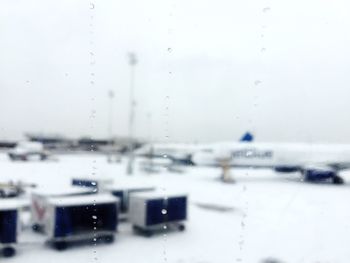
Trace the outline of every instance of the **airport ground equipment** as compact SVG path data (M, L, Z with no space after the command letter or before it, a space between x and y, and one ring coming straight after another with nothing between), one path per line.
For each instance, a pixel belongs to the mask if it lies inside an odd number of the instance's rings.
M119 215L120 219L126 219L129 205L129 196L134 193L140 192L151 191L155 190L155 187L142 181L136 179L132 180L128 179L117 181L111 179L89 178L74 178L72 181L72 185L95 189L99 193L110 193L120 199Z
M93 189L97 192L103 192L108 185L112 185L114 182L114 180L110 178L106 178L86 177L82 177L80 178L73 178L72 180L72 184L73 186L77 186L89 188Z
M98 194L96 195L70 196L49 198L46 203L46 209L48 214L45 223L45 232L47 236L47 241L59 250L63 250L69 245L75 242L82 242L87 241L96 242L103 241L107 243L110 243L114 241L114 237L117 230L118 220L118 209L119 199L109 194Z
M69 186L67 187L56 187L52 188L52 187L37 189L32 192L30 208L31 208L31 224L34 231L39 232L46 233L45 225L49 215L47 211L48 207L47 203L49 198L56 197L75 196L96 194L92 188L85 188L73 186Z
M5 257L10 257L14 255L16 251L17 241L17 236L20 231L20 219L19 221L21 205L17 200L13 199L4 199L0 201L0 250L1 254Z
M132 224L135 231L150 237L155 232L167 230L174 228L183 231L185 228L184 222L187 218L187 200L188 198L186 194L172 193L154 191L150 192L138 193L130 195L129 210L129 220Z
M303 179L308 182L328 182L339 185L344 184L344 178L340 177L336 169L326 166L322 166L318 165L320 166L309 166L303 167L305 168L301 170L303 177Z
M21 181L13 182L15 181L9 181L7 182L0 182L0 198L10 198L17 197L25 193L26 192L26 188L34 188L37 186L34 184L25 183Z
M130 182L122 182L116 183L110 186L106 187L106 191L119 198L121 202L120 205L120 219L126 219L128 215L129 205L130 196L135 193L154 191L155 187L154 186L139 182L132 182L128 181Z

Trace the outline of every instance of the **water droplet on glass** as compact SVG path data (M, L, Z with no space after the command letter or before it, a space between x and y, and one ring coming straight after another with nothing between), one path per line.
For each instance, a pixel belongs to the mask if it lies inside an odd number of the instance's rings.
M261 84L263 82L259 80L255 80L254 83L255 86L257 86Z
M90 3L90 9L94 9L95 7L94 3Z
M97 216L95 215L92 216L93 219L97 219Z
M165 215L167 214L167 210L166 209L162 209L161 212L164 216Z
M265 13L270 11L272 9L270 7L266 7L261 10Z

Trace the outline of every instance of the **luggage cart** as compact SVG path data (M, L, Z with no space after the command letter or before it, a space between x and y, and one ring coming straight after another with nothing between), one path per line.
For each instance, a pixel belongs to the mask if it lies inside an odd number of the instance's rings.
M135 193L144 192L154 191L156 187L142 183L142 184L138 182L121 182L105 188L105 190L120 199L120 211L119 218L123 220L127 219L128 215L129 205L129 200L131 195Z
M63 188L44 188L38 189L32 192L31 199L30 210L31 208L31 223L33 231L45 233L45 228L47 217L47 205L46 203L49 198L54 197L74 196L95 194L96 192L91 188L85 188L74 186L70 186Z
M185 229L184 221L187 220L187 194L169 193L159 192L153 191L155 192L148 192L132 194L130 197L129 208L129 220L132 224L135 232L140 233L146 236L150 236L159 231L168 231L175 228L180 231L184 231Z
M74 178L72 181L72 185L76 186L80 186L88 188L95 189L96 192L101 193L110 193L120 199L119 215L119 219L126 220L128 216L129 198L130 194L140 192L151 191L155 190L155 187L140 181L141 180L133 180L127 179L115 182L111 179L104 178L106 179L88 177L86 178Z
M21 203L17 200L11 199L12 200L6 199L2 199L0 202L0 251L3 257L10 257L14 256L16 252L17 240L17 236L19 233L20 227L20 211L22 207Z
M109 194L99 194L97 195L74 196L68 197L59 197L49 198L46 203L47 207L48 215L45 222L45 227L48 243L58 250L64 250L71 244L75 242L91 241L96 242L103 241L107 243L114 242L114 237L117 230L118 220L118 209L119 199Z
M110 178L101 178L87 177L85 178L73 178L72 180L72 184L73 186L77 186L89 188L93 189L97 192L103 192L107 186L113 184L114 180Z

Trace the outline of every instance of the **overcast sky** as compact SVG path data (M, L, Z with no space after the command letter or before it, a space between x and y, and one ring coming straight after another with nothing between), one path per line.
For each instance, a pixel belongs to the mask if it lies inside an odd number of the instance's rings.
M344 0L295 0L291 1L269 0L246 0L242 1L226 0L129 0L125 1L109 0L84 1L80 0L1 0L0 16L0 139L18 138L24 132L58 133L70 137L85 135L103 137L108 135L109 90L113 90L115 95L113 103L113 135L126 135L128 131L130 69L128 65L127 52L136 52L138 59L135 75L135 133L139 136L164 141L211 141L236 140L246 130L253 131L258 141L350 142L350 33L349 3Z

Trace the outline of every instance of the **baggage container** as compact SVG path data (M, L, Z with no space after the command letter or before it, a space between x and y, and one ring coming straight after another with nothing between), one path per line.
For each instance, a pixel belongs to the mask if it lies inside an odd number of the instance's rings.
M76 178L72 180L72 185L77 186L88 187L86 188L97 189L94 191L101 193L110 193L120 199L119 215L120 219L126 219L129 205L129 198L130 194L138 192L151 191L155 190L154 186L147 184L138 180L134 180L126 179L116 182L111 179L86 178Z
M144 192L154 191L155 187L148 185L144 183L136 182L121 182L119 183L115 183L114 185L106 187L106 191L119 198L121 203L120 204L120 215L125 218L127 215L129 208L129 203L130 195L135 193Z
M20 219L19 221L21 205L17 200L2 199L0 202L0 250L1 254L5 257L10 257L14 255L16 251L16 247L20 228Z
M82 195L86 195L95 194L92 188L85 188L73 186L62 188L46 188L38 189L32 192L31 199L31 206L30 204L31 212L31 221L32 227L34 231L46 233L45 227L47 218L47 200L52 197L76 196Z
M97 195L93 195L61 197L53 197L48 199L46 203L47 216L45 223L45 228L48 242L52 244L56 249L61 250L66 248L70 243L80 241L92 241L96 242L102 240L106 242L114 242L114 236L117 230L118 220L118 207L119 199L109 194L99 194Z
M148 236L152 235L155 231L162 230L168 230L175 227L182 232L185 228L184 221L187 220L187 194L169 193L159 192L153 191L155 192L150 192L138 193L130 195L129 210L129 221L132 223L134 230Z
M72 184L73 186L77 186L89 188L93 189L97 192L101 192L104 191L107 186L113 184L113 179L109 178L100 178L87 177L83 178L73 178L72 180Z

